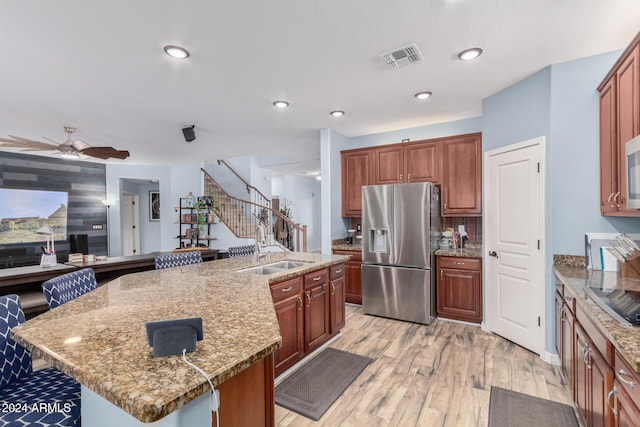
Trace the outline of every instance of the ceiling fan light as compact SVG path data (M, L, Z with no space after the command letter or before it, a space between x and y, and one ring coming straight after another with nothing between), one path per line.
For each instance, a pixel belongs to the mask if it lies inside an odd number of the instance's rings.
M178 59L184 59L189 58L190 54L188 50L180 46L174 45L166 45L163 49L165 53L173 58Z
M475 47L474 48L470 48L462 51L457 55L460 60L463 61L469 61L475 59L480 56L483 52L482 48Z
M62 153L61 152L60 157L64 159L77 160L80 158L79 154L69 153Z
M424 100L429 98L430 96L431 98L432 93L428 91L424 91L414 94L414 96L415 98L419 100Z

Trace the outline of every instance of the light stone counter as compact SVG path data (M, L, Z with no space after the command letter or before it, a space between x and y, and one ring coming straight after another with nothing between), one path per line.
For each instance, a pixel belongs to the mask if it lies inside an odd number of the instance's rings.
M640 374L640 327L636 326L626 327L621 326L617 321L603 310L584 293L584 286L601 287L607 289L619 288L624 289L637 289L640 285L640 279L624 279L619 273L606 271L592 270L586 268L584 266L554 265L554 271L559 280L563 283L576 298L576 302L605 335L619 352L634 369Z
M196 351L188 354L188 359L204 370L216 386L273 352L282 344L268 283L279 281L348 260L348 256L301 253L273 253L259 261L254 257L239 257L181 267L125 275L95 290L32 319L12 330L14 339L32 351L34 357L41 357L100 396L145 423L159 420L211 389L205 378L182 361L180 356L154 358L146 339L145 322L190 317L203 317L204 340L198 342ZM269 276L260 276L234 271L240 269L287 259L309 261L308 266Z

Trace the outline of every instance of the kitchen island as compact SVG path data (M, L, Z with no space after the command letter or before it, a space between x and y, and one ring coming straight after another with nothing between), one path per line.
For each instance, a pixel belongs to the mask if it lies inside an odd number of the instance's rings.
M185 425L183 420L204 419L211 416L207 397L210 386L203 376L183 362L180 356L153 358L152 350L147 343L145 324L150 321L191 317L203 317L204 340L197 343L196 351L188 354L187 358L206 372L215 386L225 383L248 368L266 360L273 366L272 355L280 346L281 337L268 282L283 280L345 261L349 257L303 253L275 253L259 260L255 257L241 257L161 270L148 271L122 276L93 291L39 316L12 330L15 339L30 350L35 357L40 357L82 384L82 417L85 425L133 425L161 420L159 425ZM237 270L283 260L305 261L304 266L264 276L241 272ZM263 425L273 425L273 371L271 367L265 399L266 413ZM220 413L228 407L222 395ZM199 417L190 418L195 410Z

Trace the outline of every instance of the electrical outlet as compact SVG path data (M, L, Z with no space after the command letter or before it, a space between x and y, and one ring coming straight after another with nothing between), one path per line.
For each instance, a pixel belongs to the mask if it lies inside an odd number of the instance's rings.
M361 231L361 224L357 224L357 231Z
M214 389L214 391L211 395L211 402L212 412L217 412L219 408L220 397L220 393L218 389Z

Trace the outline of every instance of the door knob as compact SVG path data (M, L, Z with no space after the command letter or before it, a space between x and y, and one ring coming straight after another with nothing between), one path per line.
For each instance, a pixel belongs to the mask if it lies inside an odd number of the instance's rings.
M496 257L494 258L499 258L499 257L496 251L489 251L489 256Z

